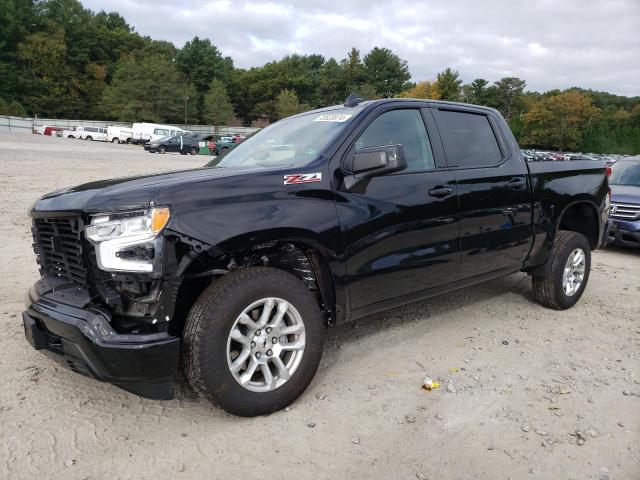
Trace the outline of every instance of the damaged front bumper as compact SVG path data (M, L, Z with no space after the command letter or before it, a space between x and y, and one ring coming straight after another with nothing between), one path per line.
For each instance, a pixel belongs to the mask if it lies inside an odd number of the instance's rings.
M179 339L165 332L151 333L134 333L122 334L115 331L110 323L110 312L91 305L88 291L77 284L56 277L43 277L30 289L26 302L27 309L22 313L26 338L34 348L47 353L73 371L110 383L132 393L151 399L171 399L173 395L173 378L177 370L179 361Z

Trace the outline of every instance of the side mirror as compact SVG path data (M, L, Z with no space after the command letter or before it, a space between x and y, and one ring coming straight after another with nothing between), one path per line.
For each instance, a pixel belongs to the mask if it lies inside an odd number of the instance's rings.
M365 148L358 151L348 158L345 166L349 174L356 178L367 178L386 174L403 170L407 167L407 164L402 145L390 145L386 146L382 146Z

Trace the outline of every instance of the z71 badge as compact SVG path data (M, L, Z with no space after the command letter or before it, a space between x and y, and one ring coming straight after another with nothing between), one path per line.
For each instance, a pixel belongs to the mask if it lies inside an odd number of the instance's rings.
M284 175L284 185L291 185L300 184L321 182L322 175L319 171L315 173L303 174L294 174Z

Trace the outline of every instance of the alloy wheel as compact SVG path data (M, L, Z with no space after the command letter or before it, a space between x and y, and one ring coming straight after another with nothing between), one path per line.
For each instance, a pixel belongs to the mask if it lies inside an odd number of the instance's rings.
M301 316L295 307L283 299L272 297L267 297L254 302L245 308L235 321L228 336L227 345L227 359L229 369L235 380L246 389L255 392L267 392L275 390L288 381L300 365L305 350L305 326Z

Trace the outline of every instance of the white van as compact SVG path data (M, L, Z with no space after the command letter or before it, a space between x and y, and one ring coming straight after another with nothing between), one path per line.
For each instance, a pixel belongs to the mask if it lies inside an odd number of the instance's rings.
M76 128L77 138L86 140L107 141L107 129L103 128L87 126L87 127L80 126Z
M154 141L164 137L171 136L184 132L184 130L178 127L168 125L149 123L134 123L132 127L132 143L136 144L139 143L143 144L149 141Z
M130 127L108 126L107 129L107 142L116 143L129 143L132 139L133 135L133 131Z

